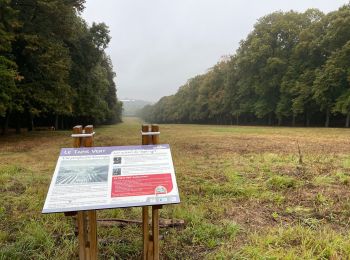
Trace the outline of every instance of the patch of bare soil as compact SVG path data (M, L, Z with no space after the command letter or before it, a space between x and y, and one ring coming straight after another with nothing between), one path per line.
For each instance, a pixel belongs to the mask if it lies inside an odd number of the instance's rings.
M238 136L234 135L232 136L211 136L205 139L195 137L191 138L191 143L185 142L179 142L177 143L180 149L191 152L195 154L203 154L207 148L213 153L221 154L230 153L246 154L253 153L262 153L266 152L275 153L298 153L298 143L303 154L311 153L322 154L326 153L337 154L348 153L350 144L350 140L334 140L325 138L311 139L313 138L300 137L270 136L258 136L246 135Z
M46 132L42 136L37 134L29 135L31 134L20 135L16 135L4 136L0 137L0 153L17 153L26 152L38 149L42 147L45 149L53 148L57 148L57 146L61 144L65 144L71 140L65 136L64 136L59 132Z
M309 184L302 188L290 191L286 193L285 208L298 209L296 208L302 209L287 213L286 210L283 215L288 221L296 221L308 218L313 218L318 220L323 223L327 223L337 230L343 230L348 228L350 223L350 215L349 211L350 207L350 203L348 198L350 198L350 191L348 187L344 185L329 185L325 187L316 186Z
M258 230L264 227L268 226L272 226L276 224L275 220L273 219L272 214L274 211L271 206L265 203L260 203L256 201L243 201L232 204L226 211L225 217L234 220L238 224L243 227L247 230Z

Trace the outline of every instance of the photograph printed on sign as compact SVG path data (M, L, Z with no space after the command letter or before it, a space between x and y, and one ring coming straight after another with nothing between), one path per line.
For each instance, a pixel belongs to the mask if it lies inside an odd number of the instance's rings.
M120 157L114 157L113 160L113 164L121 164L122 158Z
M113 175L113 176L117 176L121 175L121 172L122 170L119 166L115 167L114 165L113 169L113 173L112 171Z
M107 156L106 158L93 160L62 160L60 166L59 171L57 175L56 181L56 185L73 184L95 183L100 182L107 182L108 178L108 164L109 160Z

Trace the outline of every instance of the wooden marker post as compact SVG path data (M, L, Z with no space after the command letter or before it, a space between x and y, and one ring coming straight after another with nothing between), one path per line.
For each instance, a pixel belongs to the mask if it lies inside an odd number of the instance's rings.
M152 207L152 235L149 234L149 218L148 207L146 206L142 208L143 232L143 260L159 260L159 211L162 207L162 205L156 205ZM159 144L159 125L142 125L142 145ZM150 135L146 135L151 131Z
M98 250L97 245L97 225L96 210L91 210L89 211L78 211L77 214L78 236L79 252L79 260L97 260L97 254ZM73 128L73 148L86 147L93 147L93 126L91 125L85 126L84 131L82 131L82 126L78 125Z

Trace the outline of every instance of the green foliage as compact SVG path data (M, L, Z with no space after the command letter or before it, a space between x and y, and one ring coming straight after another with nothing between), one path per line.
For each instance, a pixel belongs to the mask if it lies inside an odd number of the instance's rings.
M15 82L16 72L16 64L5 57L4 56L0 56L0 116L5 116L7 110L10 109L16 105L13 103L13 99L16 93L16 86Z
M283 190L296 187L297 183L295 179L287 176L281 176L277 175L272 177L267 181L267 185L271 188L275 190Z
M11 2L8 0L0 0L0 66L0 117L5 116L7 110L8 110L21 105L16 104L14 99L16 95L17 90L15 81L17 74L17 65L12 59L10 54L12 50L12 44L15 38L14 30L15 30L17 23L15 10L11 8L9 4Z
M337 10L326 15L316 9L310 9L301 14L293 11L287 12L277 12L261 17L255 25L254 29L241 44L235 54L220 61L205 74L194 77L181 87L175 95L163 98L155 105L145 107L140 115L147 121L185 123L201 123L206 122L220 124L260 123L265 124L290 124L303 123L308 126L311 119L315 118L313 123L319 124L325 115L325 125L329 127L331 115L346 115L346 127L350 126L350 100L349 95L350 81L349 70L350 12L350 5L346 5Z
M186 228L183 235L185 240L190 244L196 244L204 246L210 249L216 247L225 239L233 238L238 233L239 229L238 225L234 223L227 221L218 225L217 225L203 221L197 223L195 222L191 223L191 226Z
M320 229L316 231L310 228L299 225L285 228L281 227L272 229L268 234L261 235L257 234L251 236L252 241L250 245L244 247L240 252L240 257L251 259L336 259L347 258L350 247L348 235L342 235L327 228Z
M80 123L112 123L121 121L121 104L117 99L114 80L115 74L110 60L104 50L108 45L110 39L108 27L104 23L98 24L94 23L90 28L78 14L84 7L84 1L80 0L67 1L29 0L24 3L18 1L0 0L0 120L6 128L10 117L9 125L20 127L21 124L29 122L28 129L33 126L34 118L38 121L44 120L51 125L58 127L58 117L62 121L61 125L69 126L74 120Z

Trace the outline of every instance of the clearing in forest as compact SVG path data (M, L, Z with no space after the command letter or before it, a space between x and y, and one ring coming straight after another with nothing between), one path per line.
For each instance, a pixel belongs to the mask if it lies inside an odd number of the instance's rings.
M161 218L185 219L186 225L180 228L164 228L160 231L163 239L161 243L161 259L254 259L274 257L279 258L302 259L344 259L350 256L350 236L349 231L350 209L350 168L349 139L350 129L262 127L188 125L160 125L162 143L169 143L171 147L182 204L164 207L161 211ZM77 245L72 220L60 214L41 215L41 211L60 148L71 146L70 131L47 131L0 137L0 259L71 259L77 256ZM121 227L99 224L98 229L100 259L138 259L142 250L142 231L138 225L129 225ZM140 121L127 117L122 124L96 128L95 146L103 146L140 144ZM112 218L141 219L141 208L106 210L98 211L98 218Z

